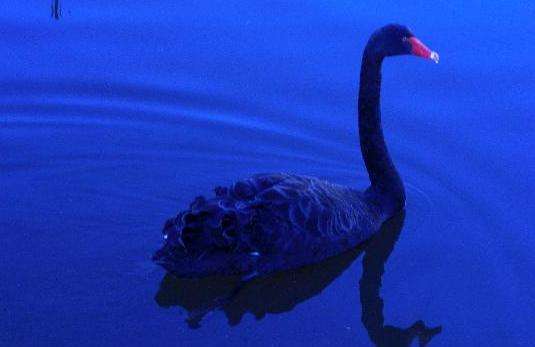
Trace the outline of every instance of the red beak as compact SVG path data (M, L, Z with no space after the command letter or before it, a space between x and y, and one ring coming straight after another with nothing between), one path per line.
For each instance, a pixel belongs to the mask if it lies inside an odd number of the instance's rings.
M439 57L438 53L433 51L430 49L418 39L416 37L412 37L408 39L412 47L412 54L418 56L435 61L435 63L439 63Z

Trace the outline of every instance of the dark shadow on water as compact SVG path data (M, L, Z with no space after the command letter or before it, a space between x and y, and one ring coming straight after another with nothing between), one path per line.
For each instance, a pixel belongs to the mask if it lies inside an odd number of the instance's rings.
M171 273L166 274L161 283L155 299L160 307L182 306L188 313L187 321L190 327L197 328L204 315L215 309L221 309L226 314L229 324L233 326L239 324L244 314L248 312L254 315L257 319L261 319L268 313L276 314L291 311L296 305L317 295L340 275L355 259L362 251L362 246L320 263L289 271L279 272L271 275L253 279L244 284L239 277L215 277L196 280L175 278Z
M360 298L362 309L362 322L374 344L378 346L409 346L415 338L418 338L420 346L424 346L437 334L441 332L441 327L428 328L423 321L418 321L407 328L384 325L383 308L383 301L380 296L381 281L385 264L393 249L402 229L404 217L403 213L385 223L379 233L368 242L354 249L320 263L294 270L281 272L259 278L243 283L239 277L206 278L197 280L177 278L171 274L165 274L155 298L159 306L167 308L177 306L184 308L189 313L186 321L191 328L198 328L205 315L215 310L223 310L231 326L239 324L245 313L249 312L261 320L267 313L276 314L290 311L297 305L317 295L343 273L362 252L364 252L362 277L360 281Z
M418 338L419 346L426 346L433 337L441 332L441 327L428 328L423 321L419 320L407 328L402 328L388 325L384 325L384 321L383 310L384 306L383 301L380 295L380 290L382 283L382 279L385 269L385 264L393 250L403 227L404 215L402 214L386 222L380 232L375 237L371 239L365 250L365 254L363 258L363 272L359 283L360 299L362 312L361 317L362 322L367 331L372 342L377 346L385 347L410 346L415 338Z

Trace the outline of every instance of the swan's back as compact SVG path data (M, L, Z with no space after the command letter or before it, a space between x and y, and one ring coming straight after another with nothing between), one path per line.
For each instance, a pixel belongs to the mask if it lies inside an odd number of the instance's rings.
M361 192L314 178L284 174L259 174L245 180L237 182L230 187L219 187L215 189L215 196L211 198L197 197L189 208L167 222L164 228L165 246L155 254L155 259L167 269L180 276L197 277L218 274L222 275L256 273L261 274L300 266L320 261L352 247L370 237L381 225L379 214L364 198Z

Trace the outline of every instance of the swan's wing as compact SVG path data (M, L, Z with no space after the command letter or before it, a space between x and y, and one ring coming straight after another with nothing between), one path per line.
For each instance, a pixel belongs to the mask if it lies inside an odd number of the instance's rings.
M232 274L247 273L256 268L266 272L303 265L321 260L354 246L370 236L375 229L374 219L360 193L345 187L335 185L313 178L282 174L260 174L226 187L216 188L214 197L207 199L201 196L195 199L188 210L182 212L167 222L163 231L165 240L164 247L155 254L154 259L180 275L196 277L210 273Z
M314 178L299 176L288 175L283 179L279 180L260 192L257 197L267 208L264 213L258 213L262 229L260 233L270 238L275 251L287 253L296 253L318 248L324 248L331 244L344 248L370 236L376 226L376 217L370 210L363 198L361 193L351 189Z

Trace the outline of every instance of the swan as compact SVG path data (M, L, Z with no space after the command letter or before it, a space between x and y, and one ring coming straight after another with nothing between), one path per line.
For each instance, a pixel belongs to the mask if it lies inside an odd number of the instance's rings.
M316 178L283 173L261 174L239 181L228 187L216 187L212 198L200 196L194 199L188 208L166 222L163 229L163 246L153 255L153 260L178 277L197 278L219 275L223 276L240 275L245 279L315 263L344 252L368 239L378 231L383 223L405 207L405 192L403 183L389 155L382 132L380 110L381 66L386 57L401 55L415 55L438 62L439 56L417 39L407 27L399 24L390 24L376 30L369 39L365 47L362 59L358 100L358 122L361 151L370 181L370 186L363 191L327 182Z

